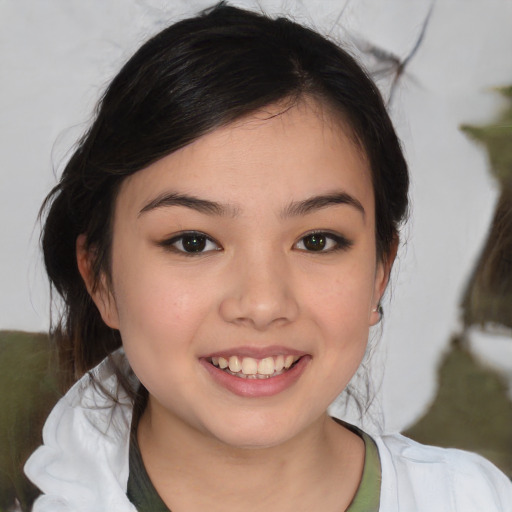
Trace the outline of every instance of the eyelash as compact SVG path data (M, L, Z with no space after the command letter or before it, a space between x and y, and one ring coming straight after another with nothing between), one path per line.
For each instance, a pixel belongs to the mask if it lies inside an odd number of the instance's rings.
M203 232L195 231L187 231L179 234L167 240L159 242L158 245L166 249L188 257L192 257L223 250L220 244ZM293 247L300 251L314 254L317 253L329 253L341 251L349 249L353 244L353 242L340 235L331 232L318 230L310 232L304 235L295 243ZM323 246L320 250L308 250L305 245L305 240L309 238L310 242L314 237L318 237L319 241L322 239L327 240L325 245L329 245L329 241L335 244L325 250ZM185 250L184 241L186 237L201 239L199 246L201 250L197 251L189 251ZM209 244L213 244L217 247L204 250ZM181 249L177 247L177 243L181 243ZM304 248L298 248L299 244L303 244Z
M205 254L206 253L222 250L222 247L213 239L204 233L197 231L186 231L188 232L183 232L167 240L159 242L158 245L166 249L188 257L192 257ZM201 238L206 247L210 243L214 244L217 248L198 251L188 251L184 250L184 240L186 237L197 238ZM179 249L176 245L181 242L182 249Z
M334 245L325 250L320 250L316 251L312 250L308 250L305 248L300 248L301 251L313 254L318 253L330 253L347 250L353 245L353 242L342 236L328 231L317 230L304 234L300 239L293 247L297 247L301 242L304 246L304 241L309 238L315 237L322 238L332 241Z

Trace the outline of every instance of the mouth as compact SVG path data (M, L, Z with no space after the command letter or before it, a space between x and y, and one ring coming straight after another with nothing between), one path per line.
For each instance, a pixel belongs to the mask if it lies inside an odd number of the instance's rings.
M250 347L239 347L235 353L230 351L216 353L199 359L203 366L216 384L239 396L248 398L269 397L277 395L294 386L307 369L312 358L310 354L288 349L275 347L258 350Z
M259 359L234 355L228 356L220 356L207 358L208 362L215 367L230 375L244 379L257 379L261 380L273 378L283 374L290 370L301 360L302 356L289 354L287 355L281 355L271 356Z

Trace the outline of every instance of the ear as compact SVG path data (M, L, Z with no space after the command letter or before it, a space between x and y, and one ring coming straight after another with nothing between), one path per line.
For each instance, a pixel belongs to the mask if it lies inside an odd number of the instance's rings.
M382 311L379 311L381 300L388 284L391 271L394 261L396 257L399 243L398 235L395 236L390 246L389 252L385 255L383 255L381 260L377 263L371 312L370 313L370 325L372 326L377 324L382 319Z
M77 266L88 292L99 311L104 322L110 327L114 329L119 329L119 324L118 315L115 300L112 293L111 288L108 284L106 276L102 274L98 283L94 281L93 265L94 257L93 250L87 247L87 239L85 234L82 234L77 237L76 244L76 250Z

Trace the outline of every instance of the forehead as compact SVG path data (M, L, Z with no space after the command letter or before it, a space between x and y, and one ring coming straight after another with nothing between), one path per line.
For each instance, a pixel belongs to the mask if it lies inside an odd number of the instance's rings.
M127 208L137 209L163 192L186 193L231 205L237 213L265 208L308 196L342 190L356 197L373 217L373 193L370 169L365 155L348 126L339 116L332 115L325 107L311 101L303 101L291 106L273 105L223 127L218 128L183 148L174 152L124 180L120 189L116 210Z

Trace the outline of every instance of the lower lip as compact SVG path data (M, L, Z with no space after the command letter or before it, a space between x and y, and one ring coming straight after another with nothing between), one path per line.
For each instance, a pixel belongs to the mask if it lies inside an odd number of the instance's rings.
M249 379L241 377L237 377L225 372L212 364L205 359L201 359L200 361L215 381L222 386L238 396L247 397L267 397L276 395L284 391L293 385L300 377L305 370L311 358L310 356L302 356L292 368L277 376L264 379Z

